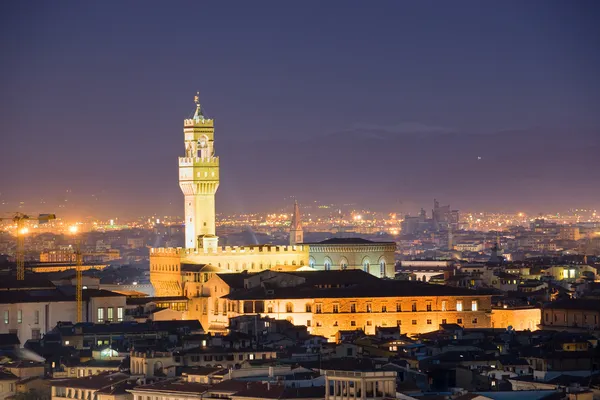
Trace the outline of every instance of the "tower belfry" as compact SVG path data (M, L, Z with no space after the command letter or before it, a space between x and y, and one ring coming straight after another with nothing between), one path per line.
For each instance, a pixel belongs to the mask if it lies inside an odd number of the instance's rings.
M294 245L299 244L303 242L303 230L301 221L301 217L297 201L295 201L294 206L294 210L291 223L290 230L290 245Z
M211 247L216 247L218 240L215 234L215 196L219 183L219 158L214 155L214 120L205 118L203 114L198 93L194 99L196 106L193 118L184 120L184 133L185 157L179 157L179 183L185 199L185 247L191 249Z

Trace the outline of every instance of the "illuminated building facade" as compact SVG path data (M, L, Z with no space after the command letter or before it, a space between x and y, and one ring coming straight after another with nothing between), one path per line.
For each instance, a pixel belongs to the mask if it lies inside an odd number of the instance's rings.
M213 332L225 331L229 318L242 315L255 314L276 319L286 319L294 324L307 326L310 333L333 340L339 330L363 330L368 334L375 334L376 327L391 327L400 326L401 332L411 335L438 330L440 324L458 324L466 328L492 328L491 294L466 289L412 282L379 279L360 270L318 271L284 272L266 271L255 274L216 274L204 285L200 297L192 299L188 311L188 318L199 319L204 329Z
M198 96L195 97L196 108L192 118L184 120L184 135L185 157L179 157L179 181L185 203L185 248L152 248L150 252L150 277L156 296L174 296L185 295L191 298L199 294L201 286L216 273L229 273L245 271L258 272L274 268L324 270L360 269L379 277L394 277L394 255L396 247L394 242L375 242L359 239L337 239L316 243L303 243L303 232L299 206L295 202L290 235L290 246L257 245L245 246L219 246L215 228L215 195L220 183L219 172L219 159L214 152L214 120L204 117Z

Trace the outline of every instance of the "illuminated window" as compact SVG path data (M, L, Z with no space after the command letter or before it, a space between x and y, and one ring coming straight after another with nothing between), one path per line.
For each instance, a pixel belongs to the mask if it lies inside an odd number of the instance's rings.
M356 303L351 303L350 310L351 313L356 313Z
M471 304L471 307L472 311L478 311L478 302L477 300L473 300Z
M101 307L97 309L97 320L99 323L104 322L104 308L101 308Z
M365 272L369 272L370 264L369 260L367 259L366 258L363 262L363 271Z
M441 307L441 311L447 311L447 302L448 301L444 300L443 299Z
M333 313L338 313L339 311L339 306L338 304L334 304L333 307Z
M322 305L320 304L316 304L316 308L315 312L318 314L322 313Z
M20 324L22 323L22 310L18 310L17 313L17 323Z
M401 303L396 303L396 312L401 312L402 310Z
M462 300L458 300L456 306L456 310L459 311L463 311L463 307Z
M311 304L307 303L305 307L305 311L308 313L312 312L312 308Z
M372 307L371 303L367 303L366 306L366 312L370 313L371 311L372 313Z
M40 314L39 310L35 310L34 313L34 324L39 324L40 318L39 320Z
M286 312L288 313L292 313L293 311L293 307L292 303L287 303L286 306Z
M114 314L114 310L113 307L108 307L107 310L107 321L112 322L114 317L113 312Z
M385 260L381 259L379 264L380 266L380 275L381 277L385 277L386 275L386 265Z

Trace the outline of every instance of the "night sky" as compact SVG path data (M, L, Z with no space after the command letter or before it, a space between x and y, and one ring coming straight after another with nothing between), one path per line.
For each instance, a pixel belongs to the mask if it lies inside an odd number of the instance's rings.
M198 89L206 114L216 120L216 152L221 158L221 184L217 198L217 212L259 211L286 204L284 199L295 195L303 204L313 201L354 203L375 208L415 212L421 205L429 208L433 197L460 209L550 211L570 207L600 207L600 2L596 1L306 1L300 2L278 1L124 1L6 1L0 2L1 64L0 78L1 140L0 211L14 211L21 200L25 211L86 215L183 214L183 199L177 183L177 157L184 154L182 120L194 112L193 97ZM68 208L56 208L67 199Z

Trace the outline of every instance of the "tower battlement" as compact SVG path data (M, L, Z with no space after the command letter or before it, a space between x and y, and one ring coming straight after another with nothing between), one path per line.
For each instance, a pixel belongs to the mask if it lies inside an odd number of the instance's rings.
M183 167L184 166L210 166L219 167L219 158L220 157L216 156L208 158L196 157L179 157L179 166Z
M301 245L250 245L248 246L220 246L209 249L195 249L187 248L187 249L179 247L175 248L150 248L150 254L154 256L168 256L202 254L227 255L238 254L272 253L270 254L279 253L281 254L303 252L307 246Z
M213 128L214 126L214 120L212 119L185 119L184 122L184 128L202 127Z

